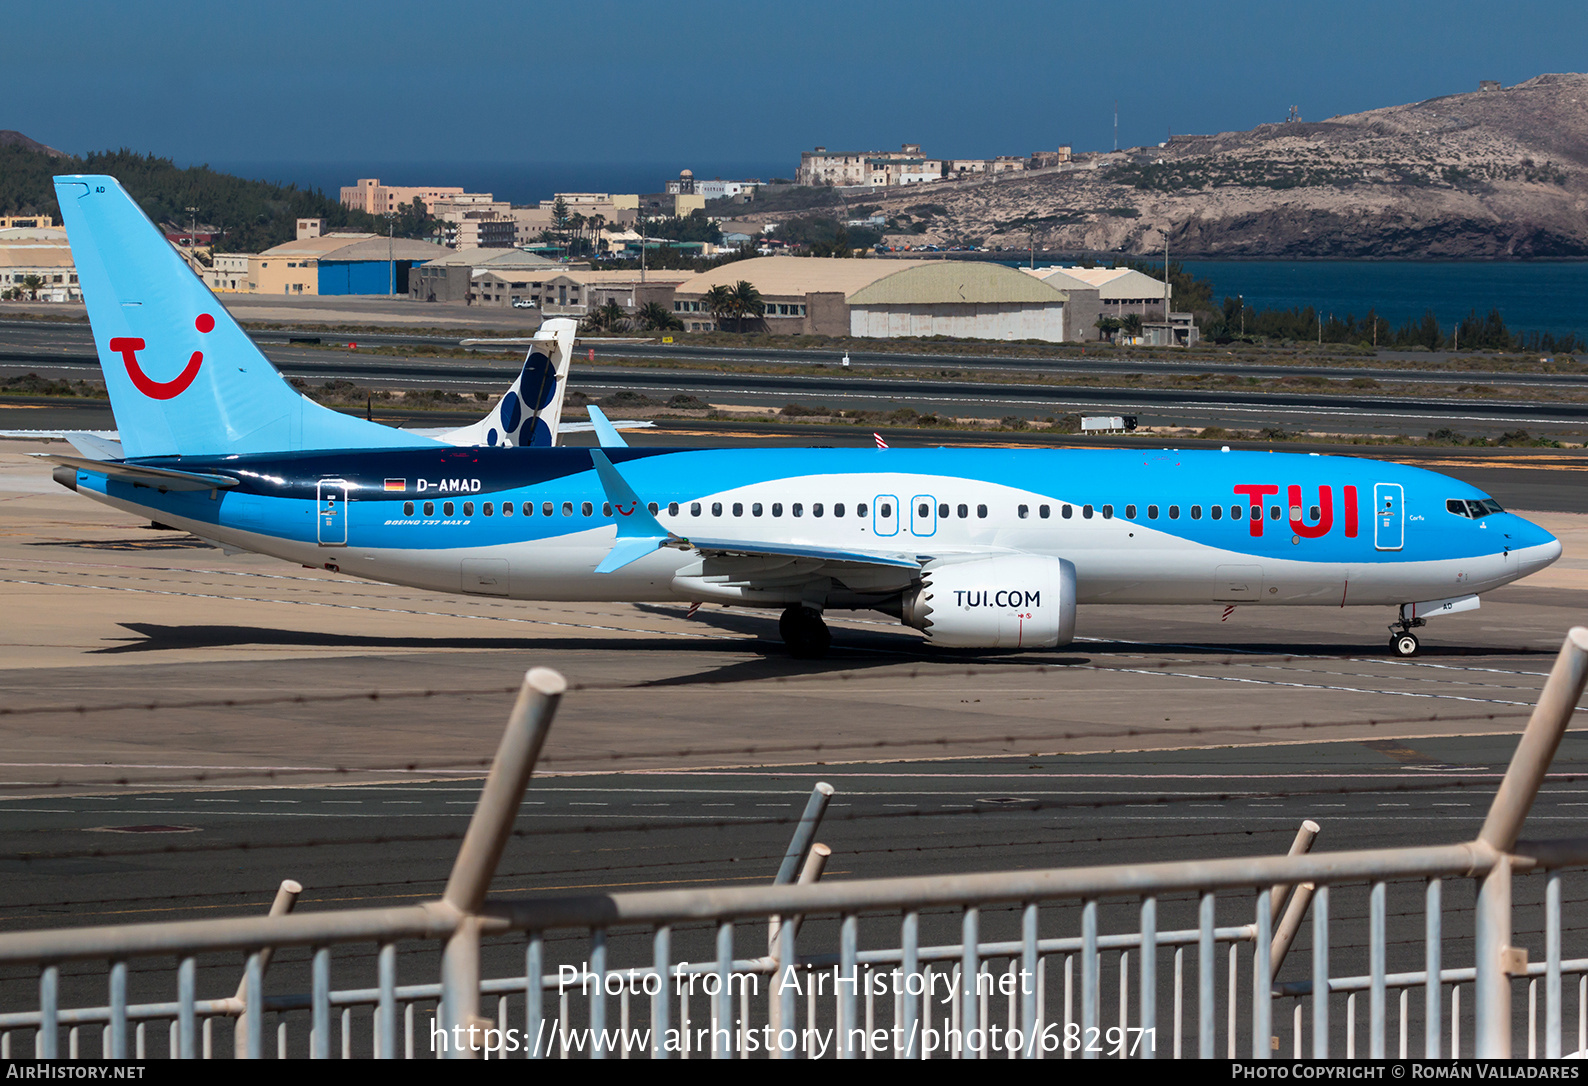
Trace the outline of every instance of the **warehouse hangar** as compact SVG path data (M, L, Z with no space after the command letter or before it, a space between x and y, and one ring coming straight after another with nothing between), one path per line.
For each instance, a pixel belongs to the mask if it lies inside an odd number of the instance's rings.
M1012 268L988 262L810 258L774 256L734 262L691 277L674 291L672 309L688 330L714 330L720 318L726 329L749 330L752 319L772 334L804 334L876 338L936 336L988 340L1082 341L1090 337L1101 308L1096 288L1062 289ZM751 283L761 295L762 314L725 316L713 310L708 294L716 287L734 288L741 280Z

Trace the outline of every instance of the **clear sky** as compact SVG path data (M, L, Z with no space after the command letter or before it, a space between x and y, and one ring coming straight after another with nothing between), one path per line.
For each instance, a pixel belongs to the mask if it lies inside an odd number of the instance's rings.
M1480 78L1515 83L1543 72L1588 70L1588 4L1578 2L1358 2L1278 4L1244 0L972 3L965 0L647 3L618 0L474 4L279 0L269 4L60 0L15 11L4 55L0 124L72 153L124 146L180 161L411 162L786 162L791 173L803 148L889 149L907 140L943 157L1025 154L1067 143L1079 150L1109 149L1117 99L1120 146L1160 142L1169 133L1241 129L1282 118L1293 104L1307 121L1475 89Z

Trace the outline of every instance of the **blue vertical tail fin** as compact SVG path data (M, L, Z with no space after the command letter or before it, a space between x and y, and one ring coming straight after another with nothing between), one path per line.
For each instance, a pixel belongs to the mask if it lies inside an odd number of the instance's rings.
M276 452L320 449L414 447L433 441L322 407L293 390L116 180L107 176L78 175L55 177L56 192L126 457Z

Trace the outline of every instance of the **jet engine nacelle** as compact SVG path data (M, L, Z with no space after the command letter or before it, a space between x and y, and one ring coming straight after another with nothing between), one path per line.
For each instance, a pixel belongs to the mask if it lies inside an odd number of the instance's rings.
M1071 561L1032 554L981 559L926 569L920 585L904 594L901 616L905 624L924 631L932 643L952 647L997 648L1050 648L1071 642L1075 626L1076 573Z

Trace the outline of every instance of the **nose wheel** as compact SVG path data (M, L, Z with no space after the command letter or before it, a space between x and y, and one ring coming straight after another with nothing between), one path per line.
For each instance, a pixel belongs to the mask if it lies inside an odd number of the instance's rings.
M1394 633L1390 640L1390 649L1393 655L1403 658L1416 656L1420 649L1419 639L1409 631Z
M1393 655L1402 658L1408 658L1417 655L1420 649L1420 641L1411 631L1426 624L1426 619L1418 617L1408 617L1408 606L1402 606L1398 621L1390 625L1391 637L1388 645Z
M809 607L795 605L787 608L780 617L779 628L781 636L791 655L798 659L819 659L827 656L831 643L831 635L819 612Z

